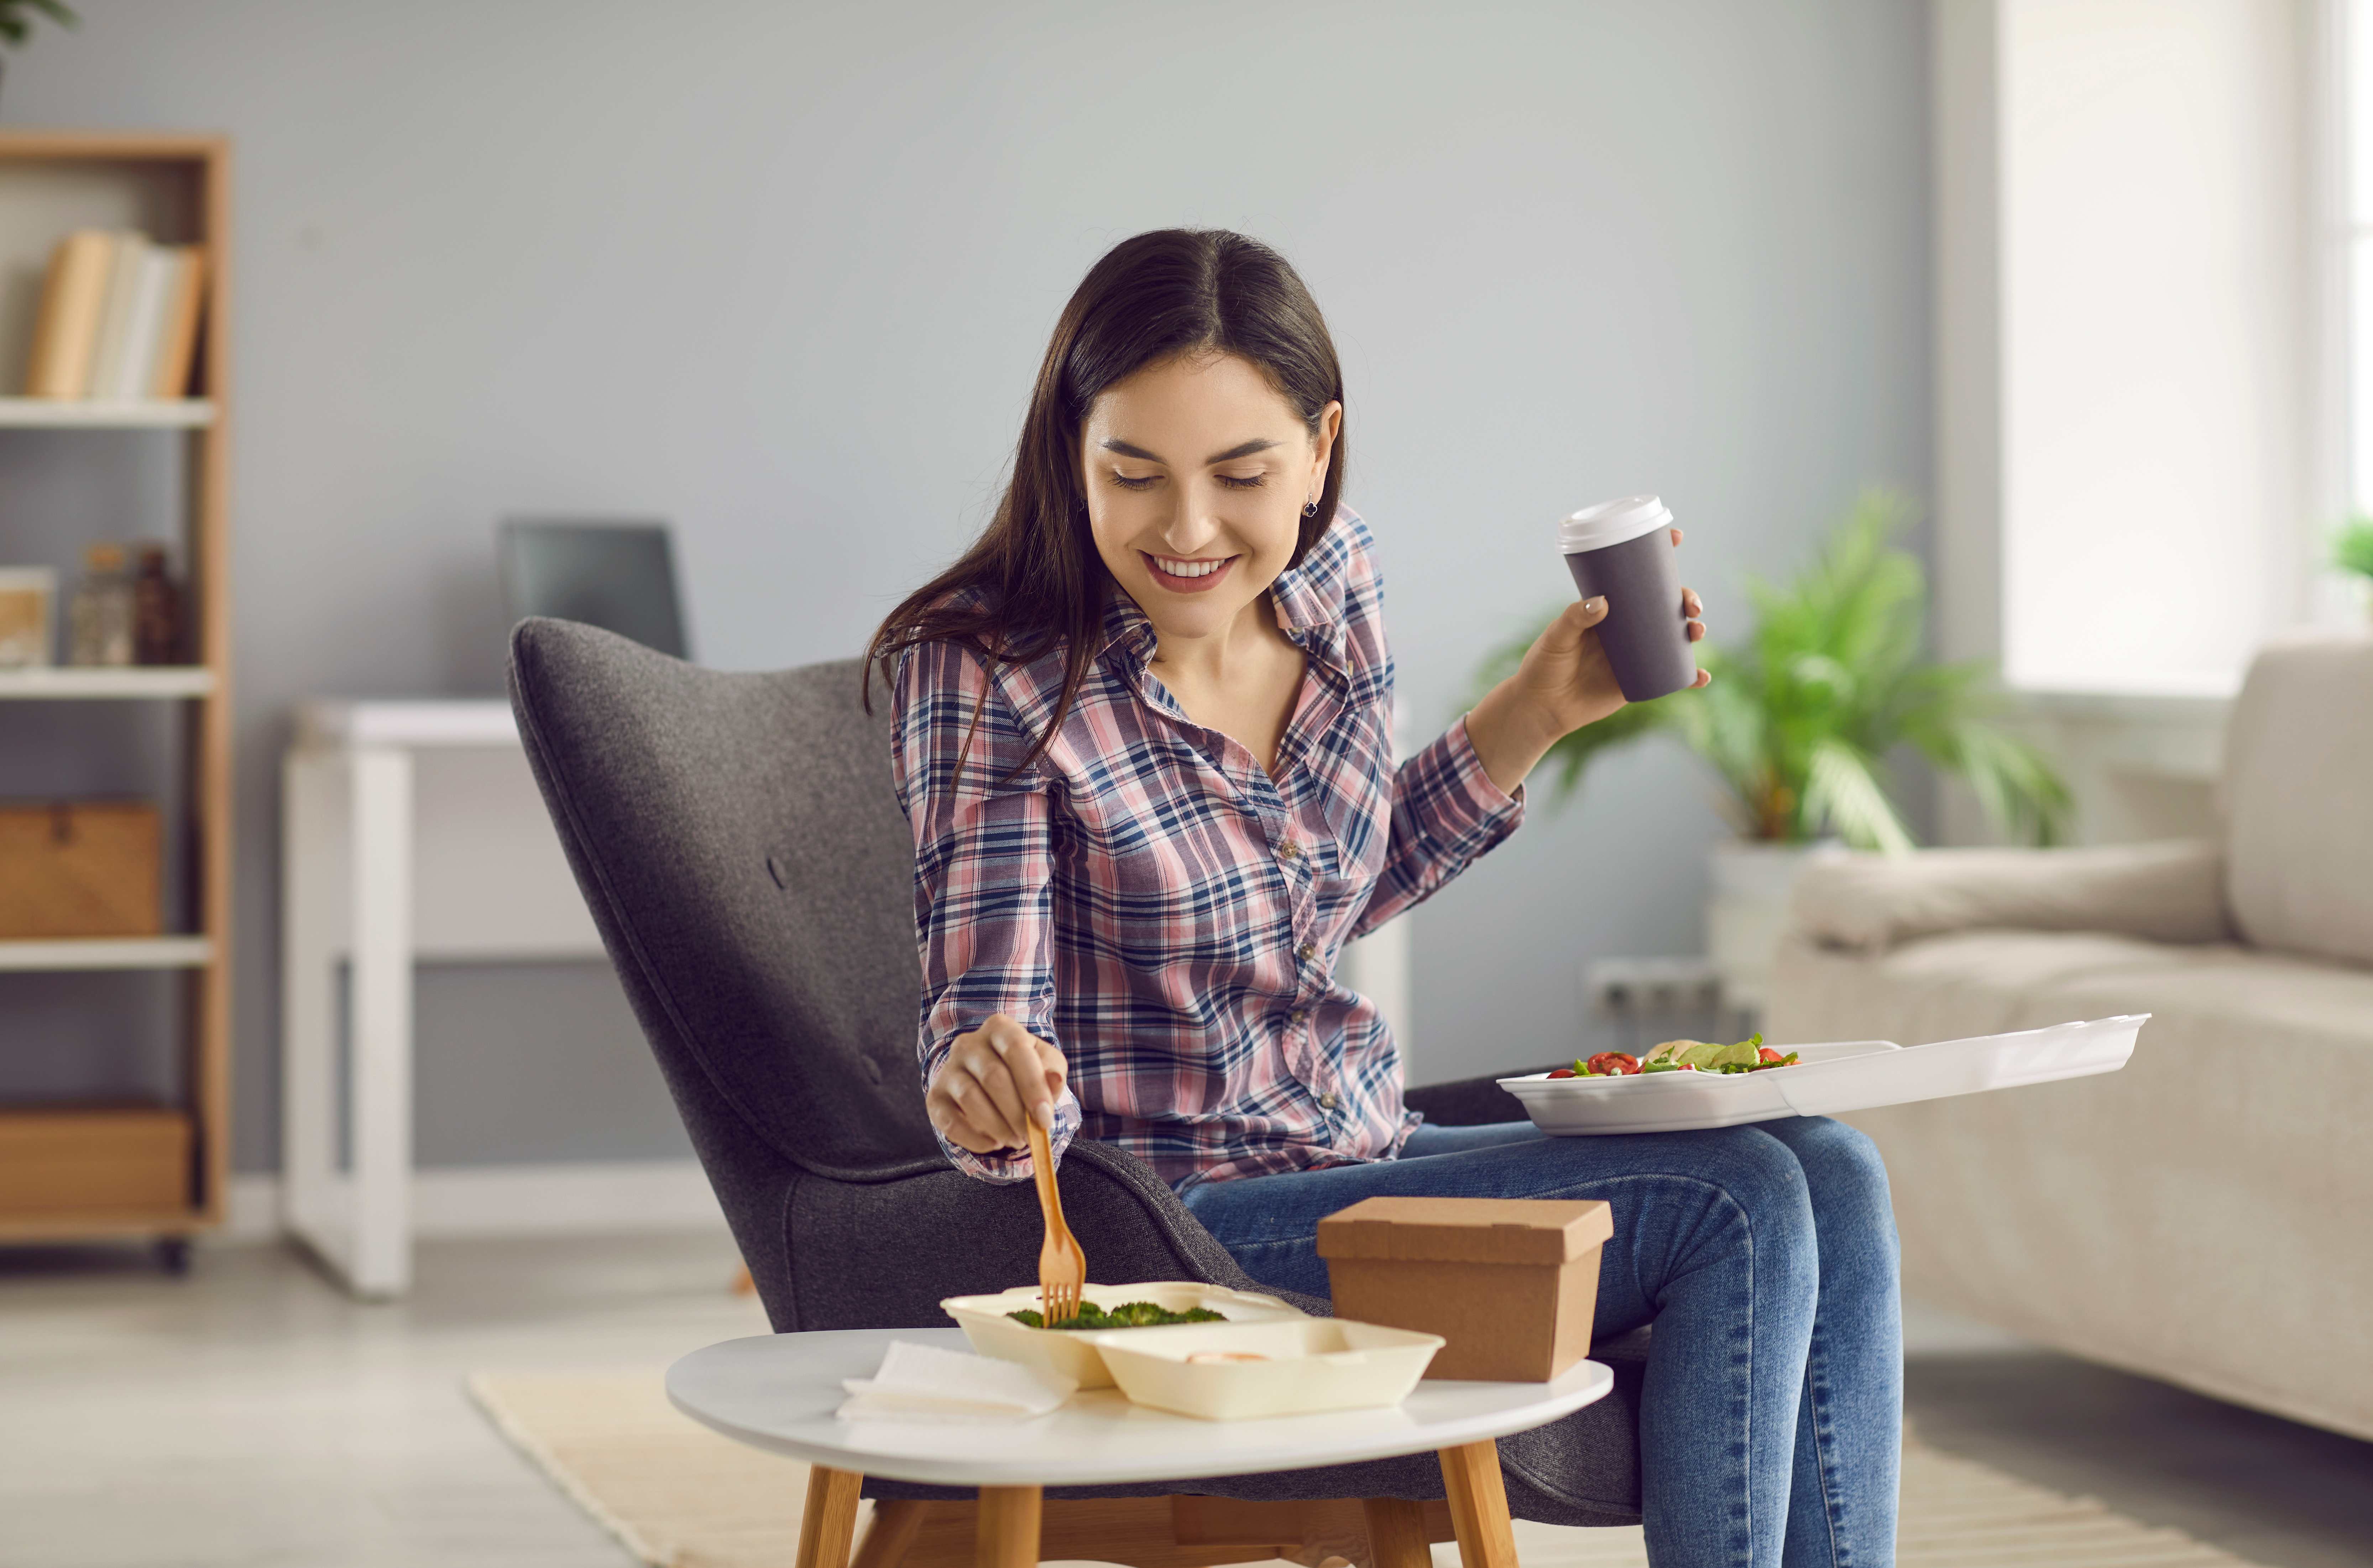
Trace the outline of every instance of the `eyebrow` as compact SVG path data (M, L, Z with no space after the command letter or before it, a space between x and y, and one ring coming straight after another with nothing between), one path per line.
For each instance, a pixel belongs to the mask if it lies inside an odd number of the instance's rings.
M1268 439L1253 439L1207 459L1207 465L1235 460L1275 448L1280 443ZM1107 439L1102 443L1103 449L1120 455L1158 462L1165 462L1155 454L1131 443L1117 439Z

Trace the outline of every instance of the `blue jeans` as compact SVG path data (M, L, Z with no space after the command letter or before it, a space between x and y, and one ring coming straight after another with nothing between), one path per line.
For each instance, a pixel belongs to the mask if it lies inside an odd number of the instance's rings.
M1315 1249L1319 1219L1380 1194L1603 1199L1613 1205L1614 1238L1602 1252L1595 1331L1604 1337L1654 1321L1640 1422L1642 1504L1649 1562L1660 1568L1887 1568L1894 1562L1902 1370L1896 1236L1883 1162L1863 1133L1818 1117L1715 1130L1607 1137L1545 1137L1528 1123L1417 1129L1398 1160L1198 1185L1184 1196L1187 1207L1255 1279L1272 1286L1327 1295L1326 1267Z

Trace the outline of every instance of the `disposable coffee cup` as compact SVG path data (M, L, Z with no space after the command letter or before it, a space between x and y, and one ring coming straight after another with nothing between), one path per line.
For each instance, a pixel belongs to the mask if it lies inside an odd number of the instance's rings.
M1699 673L1689 637L1676 552L1669 532L1673 514L1654 496L1636 496L1608 501L1574 512L1559 526L1559 544L1583 597L1605 596L1608 611L1596 629L1621 692L1628 701L1644 701L1694 685Z

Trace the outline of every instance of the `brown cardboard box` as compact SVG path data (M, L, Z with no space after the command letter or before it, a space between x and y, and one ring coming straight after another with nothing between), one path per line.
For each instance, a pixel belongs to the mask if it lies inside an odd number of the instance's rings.
M1441 1335L1447 1341L1425 1375L1451 1379L1547 1381L1585 1356L1590 1344L1601 1246L1612 1235L1611 1211L1605 1202L1378 1196L1322 1220L1316 1244L1328 1265L1335 1311L1339 1317Z
M63 802L0 804L0 940L154 936L161 930L161 831L158 809L142 802Z
M150 1213L184 1209L190 1202L192 1129L189 1115L178 1109L146 1106L0 1108L0 1215Z

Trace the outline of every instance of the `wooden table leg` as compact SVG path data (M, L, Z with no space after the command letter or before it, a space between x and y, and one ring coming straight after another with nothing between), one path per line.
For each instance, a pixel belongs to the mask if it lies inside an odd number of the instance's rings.
M812 1468L797 1551L796 1568L848 1568L862 1477L859 1474L815 1466Z
M914 1542L931 1504L913 1499L877 1499L869 1527L857 1547L852 1568L898 1568Z
M1367 1498L1362 1504L1369 1542L1369 1568L1431 1568L1430 1546L1422 1503L1397 1498Z
M1516 1568L1517 1558L1496 1444L1486 1441L1441 1449L1438 1455L1464 1568Z
M978 1489L976 1544L976 1568L1035 1568L1038 1559L1043 1490L1037 1486L982 1487Z

